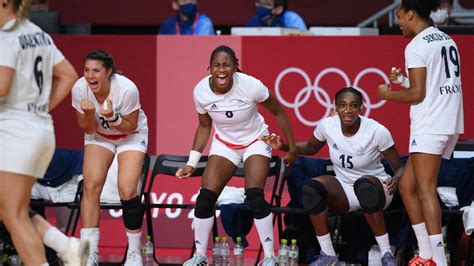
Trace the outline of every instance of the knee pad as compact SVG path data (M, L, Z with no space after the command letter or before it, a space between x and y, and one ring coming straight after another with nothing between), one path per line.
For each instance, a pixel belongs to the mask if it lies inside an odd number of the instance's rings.
M218 198L218 195L214 192L210 190L203 188L201 188L198 196L196 202L196 208L194 212L195 217L197 218L204 219L212 217L214 215L215 207L216 202Z
M318 214L326 210L326 206L327 192L324 186L318 181L314 179L308 179L303 186L302 191L303 189L303 203L305 211L309 214Z
M363 177L357 180L354 184L354 189L356 196L363 211L370 214L383 210L385 203L385 195L384 191L379 188L368 179Z
M37 212L30 208L29 211L29 217L32 218L36 215L39 215Z
M271 212L271 208L269 203L265 201L263 189L255 187L246 189L245 188L245 192L247 201L255 219L261 219L267 217Z
M134 198L129 200L121 200L123 212L123 216L124 224L127 229L132 230L140 229L142 226L144 212L144 208L143 208L139 197L138 196Z

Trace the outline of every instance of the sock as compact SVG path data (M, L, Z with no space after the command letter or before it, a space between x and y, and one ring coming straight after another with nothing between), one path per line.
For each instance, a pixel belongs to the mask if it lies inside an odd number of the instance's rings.
M265 257L275 256L274 247L274 237L273 224L272 219L273 221L273 215L270 213L269 215L261 219L254 219L254 222L256 226L259 237L263 247Z
M428 234L425 223L423 223L425 222L414 225L412 225L417 240L419 251L419 256L424 259L428 259L432 257L431 242L430 242Z
M126 232L126 233L128 240L128 252L132 252L140 254L141 243L141 239L142 233L141 231L138 233L132 233Z
M441 233L436 235L430 235L429 238L431 245L433 256L433 260L436 264L437 265L447 265L446 256L444 249L443 237Z
M43 237L43 243L54 250L58 253L62 253L67 250L69 241L69 238L63 233L55 227L49 227Z
M393 255L391 251L389 240L388 233L384 233L386 234L379 236L375 236L375 238L380 249L382 256L386 253L388 252Z
M100 231L98 227L95 227L91 228L82 228L80 232L81 234L81 239L84 239L89 241L90 245L90 254L99 252L98 248L99 244Z
M206 254L210 232L213 226L214 221L214 217L208 217L210 218L205 218L203 219L199 218L195 218L194 222L195 222L194 226L195 224L194 232L196 249L196 253L202 255L202 256L206 256Z
M318 241L320 245L321 249L324 253L325 254L329 256L336 256L336 255L331 239L330 233L327 234L322 236L317 236Z
M49 266L49 264L47 262L45 263L40 264L40 266Z

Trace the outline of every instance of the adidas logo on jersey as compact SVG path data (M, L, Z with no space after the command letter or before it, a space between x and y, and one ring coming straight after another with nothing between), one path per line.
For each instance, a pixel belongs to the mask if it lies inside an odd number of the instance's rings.
M143 139L140 143L141 145L146 146L146 141L144 140Z
M338 148L336 144L334 143L332 146L333 149L338 150Z
M196 240L195 243L196 245L200 245L201 244L199 240Z
M444 245L441 241L437 243L436 247L444 247Z
M411 146L417 146L416 140L414 138L411 143Z
M270 242L273 240L269 237L267 237L264 242Z
M214 110L218 109L217 105L214 103L213 103L210 108L212 110Z

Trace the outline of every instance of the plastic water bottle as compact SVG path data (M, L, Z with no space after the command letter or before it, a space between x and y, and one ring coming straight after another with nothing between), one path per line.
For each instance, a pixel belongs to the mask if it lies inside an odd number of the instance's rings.
M287 240L286 239L282 239L281 242L278 252L278 260L279 266L287 266L289 263L289 258L288 256L289 252L289 248L287 244Z
M146 241L142 249L143 266L153 266L153 255L154 247L152 242L151 241L151 236L147 235L146 237Z
M22 261L19 255L16 254L14 255L9 256L9 265L12 266L23 266Z
M221 265L224 266L230 266L230 250L229 246L227 242L227 237L222 237L222 241L220 250L221 254Z
M447 243L444 243L444 249L446 257L447 265L450 265L450 251L447 247Z
M291 246L290 246L288 255L289 259L289 266L297 266L298 264L299 253L299 249L297 245L297 241L296 239L292 239L291 242Z
M234 266L243 266L244 264L244 247L241 241L241 237L237 237L236 240L237 242L234 246L233 254L234 256Z
M220 239L218 236L214 238L216 239L215 240L214 245L212 251L212 262L214 266L221 266L221 260L220 243Z

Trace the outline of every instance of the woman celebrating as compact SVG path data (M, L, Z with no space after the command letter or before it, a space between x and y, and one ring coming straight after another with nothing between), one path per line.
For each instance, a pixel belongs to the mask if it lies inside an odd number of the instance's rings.
M210 231L213 225L214 206L223 188L233 175L237 166L243 161L245 170L245 187L246 199L249 203L265 254L263 265L275 265L272 215L269 204L264 198L264 187L272 154L272 149L259 138L268 135L268 128L263 118L258 112L258 102L275 116L279 125L291 146L286 156L287 163L292 163L296 155L296 147L294 142L290 124L283 109L271 94L261 81L240 72L238 68L238 61L233 50L226 46L219 46L212 52L210 60L210 75L201 80L196 86L193 94L196 108L199 118L199 124L195 134L193 146L187 164L176 172L177 178L187 178L194 171L209 138L213 121L215 133L209 155L209 159L202 178L201 187L196 203L195 216L195 233L196 253L193 258L188 261L183 265L202 265L207 264L206 250Z
M382 254L381 266L396 266L396 261L391 251L383 215L383 209L389 205L397 188L398 179L402 172L402 164L390 132L383 126L374 120L360 116L362 108L362 94L357 90L351 87L340 89L336 94L335 101L337 116L328 117L320 122L309 141L297 143L298 153L304 155L315 155L327 142L329 149L330 157L336 176L320 176L307 180L303 188L303 205L309 216L316 234L321 250L320 254L310 265L315 266L337 265L338 258L333 247L328 226L328 208L337 213L346 213L362 209L364 215L374 234ZM287 145L281 142L279 136L268 136L263 139L274 149L287 150ZM392 178L386 173L380 161L381 154L387 159L395 174Z
M439 5L439 0L402 0L401 4L396 13L404 37L413 39L405 48L405 65L408 77L401 76L400 69L394 68L391 73L390 79L404 87L403 91L391 91L389 84L379 86L378 93L380 98L410 104L410 130L409 151L410 155L400 182L400 192L411 221L418 242L419 254L411 261L409 265L434 265L433 261L438 265L446 265L446 259L441 231L441 221L440 208L436 191L438 174L441 158L450 158L459 136L464 130L460 58L456 44L449 36L430 25L430 12L437 9Z
M89 53L86 57L84 65L84 76L74 84L72 94L72 104L75 109L79 125L85 131L85 143L83 168L84 184L84 193L81 203L81 216L83 224L81 231L81 238L89 240L91 245L91 254L87 265L97 265L98 260L100 196L109 168L116 153L118 154L118 186L119 194L123 208L123 216L128 242L128 251L125 265L142 265L140 250L141 229L143 218L143 210L140 199L137 195L137 187L148 143L148 134L147 119L140 105L138 89L132 81L116 72L113 59L106 51L96 50Z

